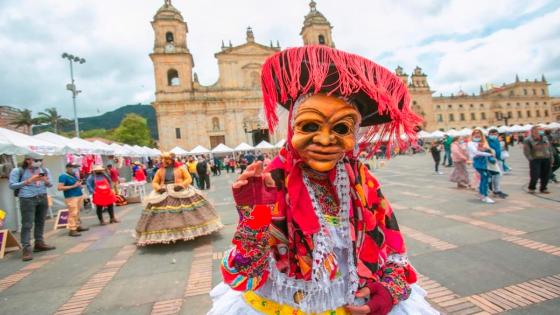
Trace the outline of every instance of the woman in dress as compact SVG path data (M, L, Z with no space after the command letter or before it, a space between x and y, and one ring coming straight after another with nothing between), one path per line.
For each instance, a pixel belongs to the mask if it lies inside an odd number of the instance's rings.
M421 122L409 107L410 100L405 83L390 71L364 58L323 46L307 46L285 50L269 57L263 66L261 78L265 110L270 131L278 124L277 103L289 111L286 145L265 170L261 160L251 164L232 186L234 197L240 220L232 241L234 247L223 257L221 269L224 282L210 292L213 302L210 315L342 314L439 314L424 299L425 291L416 284L416 273L408 260L404 243L395 215L375 178L359 160L358 130L364 127L361 139L368 143L388 135L388 148L395 141L404 141L399 136L402 131L411 139L415 139L415 126Z
M454 169L450 176L450 181L457 183L458 188L469 188L469 177L467 167L468 157L468 153L466 145L462 137L454 137L451 144L451 156L453 163Z
M161 243L166 244L181 240L188 240L217 231L223 227L220 219L213 206L196 190L191 186L192 180L190 175L185 166L179 165L175 160L174 154L165 152L162 156L162 165L157 171L152 182L153 190L144 200L146 206L137 224L136 231L136 241L138 246Z

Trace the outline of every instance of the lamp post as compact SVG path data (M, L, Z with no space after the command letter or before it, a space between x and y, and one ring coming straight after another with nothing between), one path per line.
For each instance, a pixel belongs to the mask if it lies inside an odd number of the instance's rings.
M69 60L71 80L71 83L66 85L67 90L71 91L72 95L74 115L74 121L75 125L76 137L80 138L76 104L76 96L83 91L79 90L76 90L75 80L73 74L73 62L77 62L81 65L87 61L83 58L66 53L63 53L61 58Z
M508 113L508 115L505 115L501 112L499 112L497 116L497 120L502 121L503 119L505 126L508 126L508 120L512 118L511 113Z

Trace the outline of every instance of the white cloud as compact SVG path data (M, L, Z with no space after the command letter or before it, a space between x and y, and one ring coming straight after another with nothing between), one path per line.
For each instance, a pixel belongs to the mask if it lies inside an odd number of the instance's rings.
M475 92L479 85L490 81L499 83L511 81L515 73L532 78L545 74L555 94L560 94L560 62L559 3L553 0L438 0L434 1L412 0L348 1L318 0L318 9L334 24L333 35L338 48L367 56L390 68L402 64L409 73L417 64L423 67L434 89L449 93L461 88ZM36 112L55 105L65 115L71 116L71 97L65 86L69 80L68 65L59 55L65 51L87 58L87 63L76 67L77 86L84 91L77 100L81 115L97 114L126 104L153 101L153 67L148 56L153 46L153 33L150 22L163 0L87 0L75 1L53 0L3 0L0 4L0 90L0 103L32 109ZM245 30L248 25L253 27L257 41L267 45L270 40L279 40L282 47L302 45L299 35L304 16L309 10L307 1L297 0L272 1L252 0L237 1L215 0L174 0L173 4L181 11L189 26L188 44L195 61L195 70L203 84L213 84L217 78L217 67L214 54L219 51L221 42L230 40L236 45L245 42Z

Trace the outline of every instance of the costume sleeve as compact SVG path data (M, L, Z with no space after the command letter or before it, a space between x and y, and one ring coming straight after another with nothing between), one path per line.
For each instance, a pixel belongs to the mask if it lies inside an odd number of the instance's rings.
M187 187L192 183L192 179L188 171L186 166L183 166L180 168L183 180L184 181L180 184L185 188Z
M158 170L160 169L156 170L154 177L152 181L152 186L155 191L157 191L162 187L160 186L161 180L162 172L161 172Z
M379 283L385 287L389 292L392 298L393 305L405 300L410 296L411 290L410 285L416 282L416 274L414 269L408 261L404 239L400 231L395 215L391 206L388 201L382 193L378 183L371 174L368 181L373 181L371 193L376 194L373 199L377 200L378 208L376 211L377 220L380 224L384 237L383 249L387 256L385 263L378 273L379 279Z
M263 183L250 180L247 184L238 189L232 189L239 217L239 223L232 241L234 247L227 254L222 261L221 270L224 281L233 289L239 291L256 290L266 282L269 272L268 268L269 264L270 247L269 243L270 237L269 227L271 220L271 211L274 205L275 195L275 188L268 188Z

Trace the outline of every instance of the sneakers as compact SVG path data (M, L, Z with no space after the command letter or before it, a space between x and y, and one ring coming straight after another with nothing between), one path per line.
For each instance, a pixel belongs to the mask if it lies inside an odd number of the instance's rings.
M48 251L56 249L56 248L57 247L48 245L44 242L36 242L34 248L34 252Z
M487 196L486 196L482 198L481 201L488 204L493 204L496 202Z
M528 193L531 194L535 194L535 190L533 189L528 189Z
M81 233L76 230L70 230L68 235L72 237L77 237L81 236Z
M540 193L543 194L550 194L550 190L549 192L546 188L545 190L541 190Z
M80 232L88 231L90 229L87 227L78 226L77 231Z
M443 175L444 173L440 171L436 172L434 172L434 175Z
M25 247L27 248L23 248L22 253L22 261L29 261L33 259L33 257L32 252L30 247Z
M112 224L115 223L119 223L120 221L115 218L111 218L113 219L110 219L110 223Z
M500 198L505 199L509 196L509 195L505 193L500 191L501 192L495 192L493 193L495 197L496 196Z

